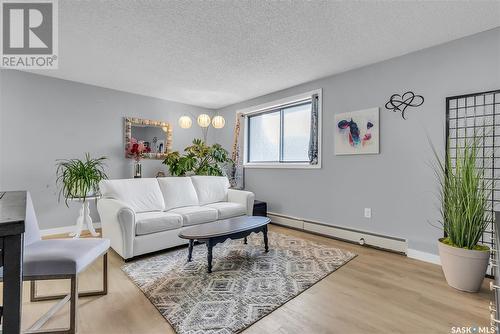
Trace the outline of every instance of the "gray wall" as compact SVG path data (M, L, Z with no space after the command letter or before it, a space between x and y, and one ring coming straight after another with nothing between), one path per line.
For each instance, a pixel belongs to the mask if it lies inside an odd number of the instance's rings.
M92 156L106 155L109 159L107 171L110 178L127 178L132 176L132 160L124 159L124 125L123 116L169 121L174 125L173 136L173 148L180 151L191 142L194 137L202 138L200 128L194 124L192 128L187 130L178 128L177 120L181 115L190 113L196 115L210 110L148 97L12 70L1 70L0 137L0 185L2 190L15 190L24 189L31 190L41 229L52 228L74 224L77 213L77 203L71 203L68 209L63 202L58 204L55 180L55 159L82 158L85 152L90 152ZM158 170L166 170L159 160L144 160L143 167L144 176L149 177L154 176ZM92 206L93 218L98 221L95 208ZM209 138L213 136L213 130Z
M2 79L3 75L3 71L1 69L0 72L0 190L3 189L3 172L2 174L4 156L2 148L3 147L2 143L3 143L2 133L3 133L2 129L3 119L3 105L2 101L3 99L1 94L2 90L2 85L3 81Z
M444 155L445 119L445 98L449 96L496 89L500 89L500 28L407 55L305 84L224 108L220 112L228 120L233 119L236 110L319 88L323 88L323 165L321 170L289 169L246 169L246 188L256 193L256 198L267 201L270 211L331 224L406 238L409 240L409 248L428 252L437 253L436 240L443 233L428 223L437 221L438 215L436 198L437 188L433 172L429 166L434 161L428 137ZM333 146L334 114L362 109L380 106L381 151L380 155L348 156L335 156ZM403 120L400 114L387 111L384 106L389 96L394 93L402 93L411 90L426 97L423 107L406 112L408 120ZM232 141L232 130L230 125L216 136L216 140L229 149ZM372 219L363 218L364 207L372 207Z

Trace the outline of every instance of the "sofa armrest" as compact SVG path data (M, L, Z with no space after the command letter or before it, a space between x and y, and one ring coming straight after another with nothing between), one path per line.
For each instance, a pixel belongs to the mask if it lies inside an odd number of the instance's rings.
M135 211L126 204L118 200L107 198L98 200L97 207L101 220L102 236L111 240L111 246L122 258L127 259L133 257L133 244L135 236Z
M252 217L253 213L253 208L255 196L253 192L240 190L230 189L228 189L228 202L232 202L241 204L245 206L246 207L247 215Z

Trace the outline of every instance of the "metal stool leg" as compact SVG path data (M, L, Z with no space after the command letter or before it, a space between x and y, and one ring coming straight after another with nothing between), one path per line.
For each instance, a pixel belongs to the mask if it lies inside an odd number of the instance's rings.
M54 300L60 300L52 307L24 333L27 334L72 334L76 333L78 318L78 297L84 297L106 295L108 291L108 269L107 252L103 256L103 286L101 290L82 292L78 293L78 279L77 275L63 276L53 276L40 278L36 279L34 278L30 280L30 298L31 302ZM36 291L36 280L47 280L49 279L70 279L71 283L70 294L37 296ZM59 329L41 330L41 327L60 309L69 301L70 303L70 324L69 328L63 329Z

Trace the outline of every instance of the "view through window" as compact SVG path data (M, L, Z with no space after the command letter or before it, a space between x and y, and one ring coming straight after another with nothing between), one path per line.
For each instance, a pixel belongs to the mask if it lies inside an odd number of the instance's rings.
M311 109L312 103L310 98L302 101L274 108L271 110L249 116L247 129L248 133L247 158L247 162L252 163L309 163L309 157L308 155L311 132Z

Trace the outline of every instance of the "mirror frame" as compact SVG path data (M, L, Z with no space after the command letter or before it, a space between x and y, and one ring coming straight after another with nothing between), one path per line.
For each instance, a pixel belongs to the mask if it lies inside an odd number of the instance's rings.
M125 152L132 138L132 125L144 125L148 126L159 127L165 132L165 143L166 153L148 153L144 154L144 159L165 159L168 153L171 153L172 149L173 128L171 124L167 122L144 119L129 117L124 117L125 125ZM166 127L168 131L164 131L163 128ZM125 157L131 159L133 159L126 156L128 155L125 153Z

